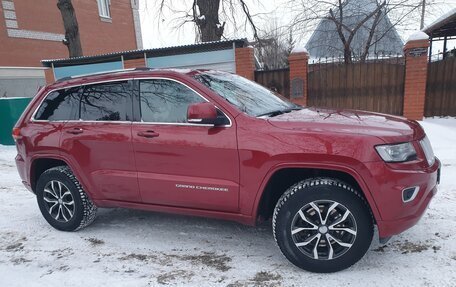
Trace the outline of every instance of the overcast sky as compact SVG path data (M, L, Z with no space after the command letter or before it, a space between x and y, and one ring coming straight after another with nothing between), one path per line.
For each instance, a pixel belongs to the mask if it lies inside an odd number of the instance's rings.
M140 11L144 48L152 48L190 44L195 43L195 29L193 23L189 23L185 24L179 28L175 28L182 24L181 17L191 6L192 0L172 0L174 6L166 10L161 20L159 22L158 6L159 0L142 0L140 3ZM291 11L289 5L289 0L247 0L248 5L252 15L256 15L254 19L257 26L264 27L275 21L279 26L286 25L290 22L291 14L299 12L295 10ZM253 33L249 27L245 28L241 15L242 11L236 11L237 17L236 17L238 28L234 27L234 23L227 21L224 36L229 39L238 38L244 38L253 39ZM456 0L433 0L429 1L436 3L426 17L425 21L426 25L431 23L443 14L451 9L456 8ZM406 27L397 31L404 41L414 30L419 28L419 20L418 18L415 27ZM311 33L311 32L294 35L299 39L299 45L304 45ZM168 4L172 1L167 0Z

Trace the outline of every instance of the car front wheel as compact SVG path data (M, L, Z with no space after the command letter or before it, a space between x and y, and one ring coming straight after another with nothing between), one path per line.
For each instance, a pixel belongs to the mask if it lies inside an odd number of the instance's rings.
M326 178L316 178L302 181L289 188L279 200L274 211L273 220L273 227L274 237L280 249L287 259L300 268L313 272L326 273L338 271L349 267L362 258L367 251L371 243L373 235L373 220L367 203L360 193L349 185L336 179Z

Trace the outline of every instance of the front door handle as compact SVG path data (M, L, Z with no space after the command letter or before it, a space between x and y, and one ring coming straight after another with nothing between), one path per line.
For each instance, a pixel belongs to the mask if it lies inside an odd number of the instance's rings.
M138 132L137 135L142 137L149 138L154 138L159 136L159 133L154 132L154 131L149 130L147 131Z
M75 129L71 129L66 131L67 133L74 134L74 135L83 133L83 129L81 128L73 128Z

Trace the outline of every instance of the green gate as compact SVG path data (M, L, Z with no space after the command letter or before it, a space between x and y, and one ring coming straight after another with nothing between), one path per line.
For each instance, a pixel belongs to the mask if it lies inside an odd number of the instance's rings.
M12 137L12 130L15 124L31 100L33 98L0 98L0 144L5 145L13 145L14 141Z

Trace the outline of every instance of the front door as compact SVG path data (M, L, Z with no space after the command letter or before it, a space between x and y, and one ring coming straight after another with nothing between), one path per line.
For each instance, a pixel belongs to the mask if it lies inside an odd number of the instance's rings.
M207 101L191 88L177 81L169 79L148 79L139 81L137 107L141 120L132 124L132 136L141 195L143 202L151 204L233 212L238 211L239 182L239 160L237 148L236 132L234 123L223 127L215 127L187 123L187 107L193 103Z

